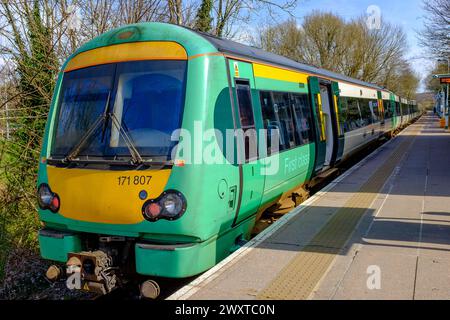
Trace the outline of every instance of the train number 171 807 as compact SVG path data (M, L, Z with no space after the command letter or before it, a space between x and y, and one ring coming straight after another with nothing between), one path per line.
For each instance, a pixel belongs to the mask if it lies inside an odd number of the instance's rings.
M139 185L149 185L152 178L152 176L138 175L135 176L120 176L117 178L119 187L120 186Z

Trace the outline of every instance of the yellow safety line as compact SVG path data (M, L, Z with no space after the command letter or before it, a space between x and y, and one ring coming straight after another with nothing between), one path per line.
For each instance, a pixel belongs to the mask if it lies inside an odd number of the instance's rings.
M414 139L407 139L401 143L382 166L378 168L365 184L343 205L321 230L289 263L275 278L257 297L259 299L307 299L328 270L337 254L340 252L347 242L359 221L374 201L379 191L412 143ZM417 133L416 129L412 132Z

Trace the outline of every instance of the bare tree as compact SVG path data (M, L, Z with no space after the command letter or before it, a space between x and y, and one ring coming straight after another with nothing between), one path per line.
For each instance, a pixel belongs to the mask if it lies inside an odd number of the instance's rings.
M169 16L169 22L175 24L181 25L183 24L182 5L182 0L168 0Z
M162 6L164 2L161 0L119 0L117 11L122 18L118 20L122 24L130 24L139 22L144 21L162 21L164 11Z
M297 0L286 0L279 2L267 0L215 0L213 7L213 34L222 37L234 37L238 32L240 27L247 24L251 21L251 17L257 16L263 12L268 14L273 17L276 10L286 13L291 14L296 7L298 2Z
M369 82L373 82L392 89L408 97L412 96L418 85L418 77L414 73L409 65L405 62L404 53L407 47L405 34L401 28L386 22L382 23L379 29L369 30L363 18L347 22L335 14L316 11L306 16L299 27L294 19L268 28L263 28L256 43L263 48L269 51L286 56L294 60L327 69Z
M442 89L442 84L441 84L439 79L433 77L433 75L439 74L443 74L448 72L448 68L447 63L437 62L432 71L428 74L425 80L427 89L433 92L437 92Z
M450 57L450 2L447 0L427 0L423 2L424 9L426 13L424 25L424 29L419 34L419 38L421 45L427 48L435 57Z

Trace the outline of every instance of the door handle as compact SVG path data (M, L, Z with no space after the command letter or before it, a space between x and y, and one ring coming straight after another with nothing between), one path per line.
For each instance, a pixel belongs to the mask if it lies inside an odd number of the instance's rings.
M228 206L229 210L233 210L235 207L236 198L237 190L237 186L232 186L231 188L230 186L229 199Z

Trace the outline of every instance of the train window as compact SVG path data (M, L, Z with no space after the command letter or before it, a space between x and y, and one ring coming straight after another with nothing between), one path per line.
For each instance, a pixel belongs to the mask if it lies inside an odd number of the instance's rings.
M260 97L264 127L265 130L267 130L267 152L269 156L271 153L271 148L272 144L271 137L272 139L273 130L279 130L278 122L277 121L276 116L272 107L273 104L272 101L271 93L266 91L260 91ZM281 136L280 139L281 141Z
M399 102L395 102L396 115L399 116L401 115L400 107L400 103Z
M373 121L376 122L380 121L380 116L378 108L378 102L374 100L370 100L369 103L369 107L371 111L372 115Z
M394 105L390 103L392 102L388 100L383 100L384 112L384 117L385 119L389 119L392 118L393 114L393 111Z
M366 126L370 124L372 124L373 120L372 113L369 106L369 101L366 99L358 99L358 104L360 109L362 122L362 126Z
M291 94L291 97L293 109L293 113L295 121L296 129L295 133L297 141L297 145L304 145L309 143L313 140L312 135L311 123L312 123L310 107L308 96L305 94Z
M295 129L293 122L292 115L289 106L289 93L277 93L266 91L261 91L260 96L264 126L267 131L267 136L268 146L267 144L268 155L275 153L271 151L276 149L281 151L289 149L295 145L294 135ZM271 138L275 136L279 136L278 149L274 144L275 142Z
M171 138L172 132L180 127L183 111L186 68L187 63L183 61L131 61L84 68L66 73L63 80L58 108L57 122L52 151L52 156L65 156L76 145L91 126L100 120L99 116L105 112L111 115L107 121L101 126L93 127L94 131L90 140L78 154L83 157L116 158L128 159L131 155L124 133L125 131L142 157L169 159L176 144Z
M257 146L257 133L256 135L254 116L251 97L251 91L250 86L248 81L238 80L236 82L236 91L240 120L242 129L244 134L243 139L244 139L245 159L246 162L252 160L257 159L258 155Z
M260 96L264 126L267 131L268 151L268 155L273 154L272 149L273 145L271 140L273 136L273 130L277 130L277 134L279 137L279 143L278 150L282 151L310 143L313 139L313 134L311 125L312 121L312 117L308 95L304 94L292 93L261 91Z
M291 111L289 98L289 94L287 93L273 92L273 108L278 117L279 121L280 129L280 135L282 135L284 139L284 148L289 149L296 146L295 137L295 128Z
M348 115L348 105L347 100L345 97L341 97L340 99L341 103L340 105L341 109L340 119L341 119L344 132L351 131L347 129L349 129L348 122L349 124Z
M244 81L236 81L236 90L239 109L240 120L241 122L241 127L244 129L250 127L254 127L254 117L251 100L251 93L249 83Z
M57 119L52 155L65 155L78 143L85 132L94 124L96 119L101 115L104 110L112 89L113 81L112 75L115 69L115 65L103 65L69 72L64 75L64 80L62 85L58 110L59 114ZM101 144L95 140L91 145ZM101 145L96 151L102 150Z
M409 114L408 107L407 105L402 103L401 105L402 109L402 115L407 115Z
M184 69L176 65L164 64L160 68L151 67L145 62L118 64L116 76L116 93L113 105L113 113L129 133L136 146L142 148L150 148L159 139L163 141L170 138L171 134L180 126L180 119L182 112L183 88ZM127 153L126 145L124 138L120 136L118 126L112 126L109 147L121 149L121 152ZM168 141L163 145L171 145Z
M360 111L358 105L357 99L348 97L341 97L341 104L342 114L344 118L344 132L349 132L357 129L362 126Z

